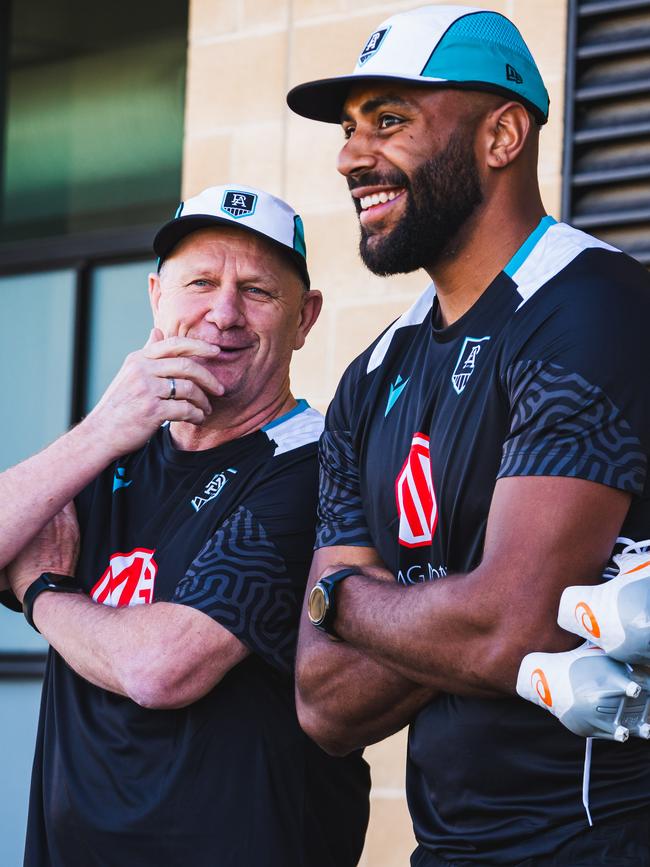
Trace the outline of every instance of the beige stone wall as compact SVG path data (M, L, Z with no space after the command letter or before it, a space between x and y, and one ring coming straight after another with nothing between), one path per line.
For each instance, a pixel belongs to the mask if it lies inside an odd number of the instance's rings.
M306 347L297 355L292 375L294 392L325 410L344 367L393 319L408 306L428 281L423 273L382 280L367 273L357 257L357 222L345 182L335 171L335 159L343 138L339 127L307 121L291 114L284 103L288 87L309 79L350 72L367 37L383 19L418 2L374 2L370 0L191 0L183 193L186 197L209 185L234 181L256 185L287 199L304 217L312 281L325 295L324 311ZM566 0L495 0L474 5L506 13L520 28L539 65L551 97L551 119L542 134L540 173L543 199L550 214L559 212L564 74ZM362 867L405 867L414 842L404 799L404 732L366 751L373 770L372 813Z

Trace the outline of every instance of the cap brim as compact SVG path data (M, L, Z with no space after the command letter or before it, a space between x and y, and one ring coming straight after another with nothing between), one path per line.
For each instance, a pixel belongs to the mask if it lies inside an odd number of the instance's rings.
M301 254L284 244L245 224L237 224L232 220L209 214L194 214L175 218L164 225L157 233L153 242L153 248L161 263L181 240L190 234L201 229L223 225L230 227L238 227L264 240L280 253L287 257L297 269L307 288L311 286L305 259Z
M392 77L384 75L376 76L354 75L336 77L317 80L297 85L290 90L286 97L287 103L294 112L306 118L337 124L341 122L343 107L350 90L354 85L368 82L389 80L414 82L410 79L399 76Z
M313 81L298 85L289 91L286 98L287 104L296 113L309 119L338 124L342 121L343 107L351 89L354 85L374 82L387 81L401 82L410 86L428 88L443 88L463 90L471 90L501 94L505 97L521 103L536 119L540 124L545 124L549 118L538 107L520 95L506 88L484 82L474 81L457 82L453 81L428 80L420 78L410 78L406 76L370 75L357 74Z

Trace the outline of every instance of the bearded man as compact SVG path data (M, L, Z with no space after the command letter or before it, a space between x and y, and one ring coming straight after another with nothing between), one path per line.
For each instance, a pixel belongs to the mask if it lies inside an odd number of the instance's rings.
M561 595L567 586L596 584L620 533L637 541L650 536L650 404L642 370L650 297L649 277L638 262L545 214L536 177L539 132L548 115L548 95L534 61L517 28L501 14L468 7L430 6L397 15L380 24L367 41L352 75L299 85L288 94L289 107L306 117L341 124L345 140L338 161L359 216L362 259L380 276L424 268L434 283L346 371L329 410L321 443L320 525L298 651L298 708L302 724L326 749L339 754L383 738L410 721L407 794L417 840L412 867L511 865L538 867L650 864L650 765L647 676L578 641L555 623ZM648 571L647 554L632 568Z

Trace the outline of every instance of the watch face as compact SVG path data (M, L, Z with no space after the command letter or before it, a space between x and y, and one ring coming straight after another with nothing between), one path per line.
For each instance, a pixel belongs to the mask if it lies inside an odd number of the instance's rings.
M322 587L316 584L313 588L310 594L308 604L308 615L313 624L321 624L327 612L327 602L325 594Z

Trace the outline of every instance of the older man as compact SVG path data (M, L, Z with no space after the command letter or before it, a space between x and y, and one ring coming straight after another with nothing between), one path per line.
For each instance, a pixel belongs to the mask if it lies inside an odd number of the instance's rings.
M28 620L50 643L33 777L25 863L31 867L178 865L234 867L339 867L358 863L367 819L368 772L361 757L330 759L299 730L291 690L297 620L315 531L316 447L323 417L290 393L289 366L293 351L301 348L320 311L321 293L310 289L301 219L284 202L253 188L237 185L211 188L181 205L174 219L160 230L153 244L161 262L149 285L154 327L145 348L130 355L96 408L83 422L42 453L0 476L3 509L0 566L14 557L6 572ZM77 534L73 508L65 505L74 495L80 528L80 551L75 573Z
M648 679L593 648L570 650L577 640L556 625L559 599L565 587L597 582L620 530L633 540L647 540L650 528L650 403L643 373L650 290L646 271L622 253L545 215L536 175L539 130L548 117L548 96L537 67L519 32L505 16L482 9L441 5L421 8L386 19L370 35L350 76L298 85L288 96L290 107L309 118L341 124L344 138L338 166L348 183L360 223L362 259L381 276L424 268L434 284L347 369L327 417L321 448L320 522L308 612L301 631L297 669L300 720L319 742L338 753L375 741L410 721L407 791L418 844L411 863L420 867L523 864L527 867L612 864L649 865L650 750L647 743ZM628 743L584 740L575 733L623 739ZM647 553L633 568L648 570Z

